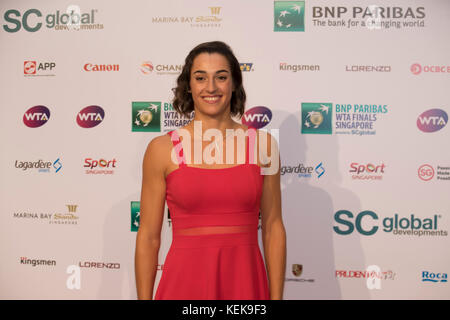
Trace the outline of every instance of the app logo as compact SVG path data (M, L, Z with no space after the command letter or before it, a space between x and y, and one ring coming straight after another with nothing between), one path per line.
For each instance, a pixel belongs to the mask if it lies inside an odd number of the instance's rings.
M424 112L418 117L417 121L417 125L420 130L426 133L439 131L441 129L446 125L448 121L448 117L447 113L443 110L439 109L431 109Z
M83 128L90 128L94 127L98 125L103 121L105 114L104 110L99 106L92 105L84 108L77 114L76 120L79 126Z
M433 167L427 164L420 166L418 170L418 175L420 179L424 181L428 181L432 179L433 178L435 173Z
M304 23L305 5L304 1L274 1L274 31L279 32L299 31L304 32Z
M252 128L259 129L264 127L269 124L272 118L272 113L270 109L264 106L257 106L250 109L245 112L242 119L242 123Z
M55 76L55 74L51 73L56 66L56 62L46 62L28 61L24 61L24 76L26 77L51 76Z
M42 105L32 107L26 111L23 117L23 121L25 125L31 128L35 128L39 127L43 125L49 120L50 116L50 110L46 107Z
M140 202L138 201L132 201L131 204L131 231L133 232L137 232L139 228L140 220Z
M24 73L25 75L32 74L36 74L36 61L25 61L24 64Z
M153 70L154 69L153 65L150 61L146 61L141 64L140 69L143 74L150 74Z
M429 282L438 283L436 282L446 283L448 278L448 277L447 273L434 273L427 271L422 271L422 282Z
M375 165L371 163L365 164L354 163L356 162L350 164L350 168L349 172L354 174L352 175L352 179L363 180L381 180L383 177L385 167L386 167L384 163L377 165Z
M332 134L332 103L301 103L301 110L302 122L301 133L306 134Z
M132 102L132 132L160 132L161 120L160 122L161 112L161 102Z
M253 71L253 63L238 63L240 64L240 68L242 72L248 72Z

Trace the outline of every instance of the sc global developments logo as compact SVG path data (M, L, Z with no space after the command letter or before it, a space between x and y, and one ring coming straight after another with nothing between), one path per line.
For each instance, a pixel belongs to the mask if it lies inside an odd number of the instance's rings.
M439 230L439 221L443 216L439 214L436 214L431 217L419 218L412 214L408 217L400 217L397 213L392 217L385 217L382 221L381 226L378 224L379 216L374 212L369 210L363 211L354 216L353 213L347 210L339 210L334 214L334 219L337 224L333 228L334 232L344 236L352 234L355 230L360 234L366 236L371 236L378 232L381 227L384 232L399 236L405 235L406 236L448 236L448 230Z

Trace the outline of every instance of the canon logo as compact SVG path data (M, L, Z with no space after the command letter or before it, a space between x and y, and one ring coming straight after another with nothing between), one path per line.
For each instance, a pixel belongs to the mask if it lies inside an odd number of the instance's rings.
M105 72L114 71L119 71L119 65L117 64L96 64L86 63L83 68L84 70L89 72L92 71L107 71Z

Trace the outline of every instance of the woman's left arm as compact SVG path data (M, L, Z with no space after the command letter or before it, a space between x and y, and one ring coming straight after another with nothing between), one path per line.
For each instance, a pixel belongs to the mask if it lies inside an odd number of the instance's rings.
M278 147L276 141L270 134L267 134L267 147L269 156L268 158L274 160L269 163L270 169L264 168L265 175L264 179L260 210L261 208L262 238L263 242L265 259L268 276L270 295L270 300L280 300L283 298L286 264L286 234L282 218L281 192L280 181L280 170L281 162ZM262 167L267 167L263 163Z

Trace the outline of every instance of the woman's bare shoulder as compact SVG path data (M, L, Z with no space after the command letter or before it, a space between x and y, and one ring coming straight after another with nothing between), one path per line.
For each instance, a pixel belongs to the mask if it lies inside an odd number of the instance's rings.
M170 135L167 133L162 135L155 137L151 140L149 142L146 149L144 157L144 163L152 164L152 166L155 166L164 171L167 164L167 160L170 155L170 150L172 143Z

